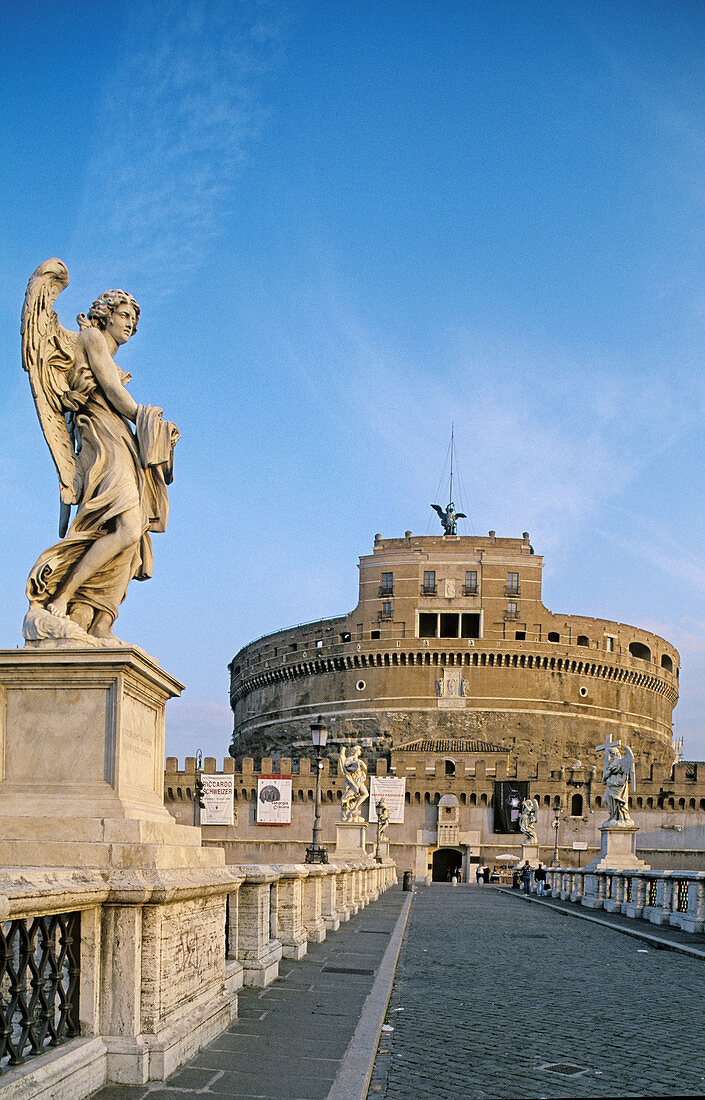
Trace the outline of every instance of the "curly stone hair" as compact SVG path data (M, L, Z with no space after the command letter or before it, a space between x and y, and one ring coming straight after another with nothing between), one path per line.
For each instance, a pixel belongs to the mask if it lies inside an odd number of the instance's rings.
M119 289L105 291L92 304L87 314L78 314L77 321L82 330L92 326L104 331L110 318L117 307L123 304L129 304L135 312L135 332L140 316L140 307L132 295Z

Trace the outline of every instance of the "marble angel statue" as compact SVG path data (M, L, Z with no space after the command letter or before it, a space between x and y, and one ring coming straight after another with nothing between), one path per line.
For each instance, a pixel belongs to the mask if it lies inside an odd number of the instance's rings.
M79 333L62 327L52 306L69 281L67 267L56 257L41 264L30 279L26 292L21 325L23 366L28 374L39 420L57 470L60 489L60 541L41 553L26 582L29 605L22 632L29 645L117 645L112 628L130 581L150 578L152 570L151 531L165 531L168 514L167 486L172 480L174 446L180 435L174 425L162 419L162 409L137 404L125 388L132 376L120 370L113 359L117 351L136 331L141 309L131 295L121 290L108 290L95 300L87 314L78 314Z
M367 786L367 767L361 756L361 750L359 745L355 745L348 756L344 745L340 750L340 766L344 781L344 788L341 800L341 820L345 822L353 822L357 823L363 820L360 811L362 805L370 795Z
M539 805L538 800L534 798L533 800L527 798L522 801L521 813L519 820L520 831L525 835L527 842L532 844L537 842L537 833Z
M629 792L630 782L633 790L635 785L635 775L634 758L631 748L625 745L622 753L618 745L609 745L604 752L602 780L605 785L605 801L609 814L608 824L633 824L629 809Z

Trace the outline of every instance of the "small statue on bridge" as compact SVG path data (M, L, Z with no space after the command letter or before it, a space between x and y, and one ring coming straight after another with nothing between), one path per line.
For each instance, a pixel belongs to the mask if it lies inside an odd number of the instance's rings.
M603 751L604 757L602 780L605 785L605 802L610 815L605 824L612 825L616 824L633 825L633 820L629 811L629 788L635 790L635 770L633 753L628 745L620 752L621 741L612 742L611 734L607 734L604 744L596 747L595 752Z
M367 765L361 757L361 749L359 745L355 745L347 756L345 745L341 747L339 759L341 771L344 778L344 788L341 800L341 821L346 822L361 823L363 819L360 811L362 805L370 795L367 786Z
M537 843L537 833L539 804L536 798L533 799L525 798L522 803L519 825L521 831L526 837L527 843L532 844Z
M438 504L431 505L432 509L437 513L441 522L445 535L456 535L457 531L457 520L463 518L467 518L465 513L456 513L452 499L444 511Z

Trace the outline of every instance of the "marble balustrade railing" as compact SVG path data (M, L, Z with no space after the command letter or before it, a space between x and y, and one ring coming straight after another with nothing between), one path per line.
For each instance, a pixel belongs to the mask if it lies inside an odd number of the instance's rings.
M702 933L705 929L705 872L683 871L629 871L559 868L547 870L547 880L553 897L579 903L585 907L623 914L632 918L642 918L656 925L670 925L691 932Z
M218 1001L218 1013L212 1013L211 1034L228 1025L236 1010L235 992L244 985L263 987L277 978L281 957L301 958L310 941L320 942L397 881L395 864L387 858L379 863L366 861L327 864L231 865L214 870L162 872L155 876L139 871L109 874L96 870L57 871L40 869L0 871L0 985L17 982L14 949L39 918L70 914L80 914L80 970L77 993L76 1026L66 1038L80 1034L80 1042L99 1044L85 1056L108 1058L108 1080L134 1083L134 1069L121 1069L120 1057L126 1042L145 1032L157 1037L184 1008L175 1002L191 981L202 1000ZM25 1071L25 1052L11 1049L19 1025L9 1004L0 1006L0 1021L6 1041L0 1040L0 1093L12 1073ZM170 1054L167 1042L156 1041L142 1079L163 1078L175 1069L181 1053ZM89 1094L70 1083L60 1097ZM35 1095L23 1085L17 1096Z

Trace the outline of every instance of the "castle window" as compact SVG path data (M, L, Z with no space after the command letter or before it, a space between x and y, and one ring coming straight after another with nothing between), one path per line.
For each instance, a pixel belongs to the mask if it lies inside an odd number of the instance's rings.
M589 637L582 635L577 636L577 646L589 647Z
M461 638L480 638L480 613L463 613L461 617Z
M651 661L651 651L647 646L639 642L632 642L629 646L629 651L630 655L638 659L649 661Z
M351 634L348 632L341 632L340 637L340 641L344 643L351 641Z
M613 636L605 635L605 650L608 652L615 652L615 640Z
M447 759L445 762L445 776L455 776L456 772L455 770L456 768L455 761Z
M518 605L516 601L511 601L511 600L507 602L505 613L505 618L517 618L518 614Z
M437 637L438 633L438 613L419 612L419 637L424 638L430 638Z
M458 637L459 629L459 623L460 617L458 613L441 613L440 618L440 637Z
M423 595L436 595L436 574L435 570L424 570L423 589Z
M506 595L518 595L520 590L519 587L519 576L518 572L508 572L507 575Z
M393 572L383 572L381 576L381 584L379 590L379 596L393 596Z
M526 639L526 631L515 631L515 640L522 641Z
M393 614L392 609L392 605L391 601L383 601L380 614L381 618L387 618L391 619Z
M556 632L549 632L547 636L548 642L555 643L560 643L560 634Z
M571 803L571 817L582 817L583 811L583 798L581 794L577 793L572 796Z
M473 570L468 570L465 574L465 584L463 594L467 596L472 595L476 595L478 590L477 577L477 571Z
M378 640L380 637L380 631L374 629L370 631L370 636L372 640Z
M667 670L671 672L673 671L673 663L671 658L668 654L663 654L661 658L661 666Z

